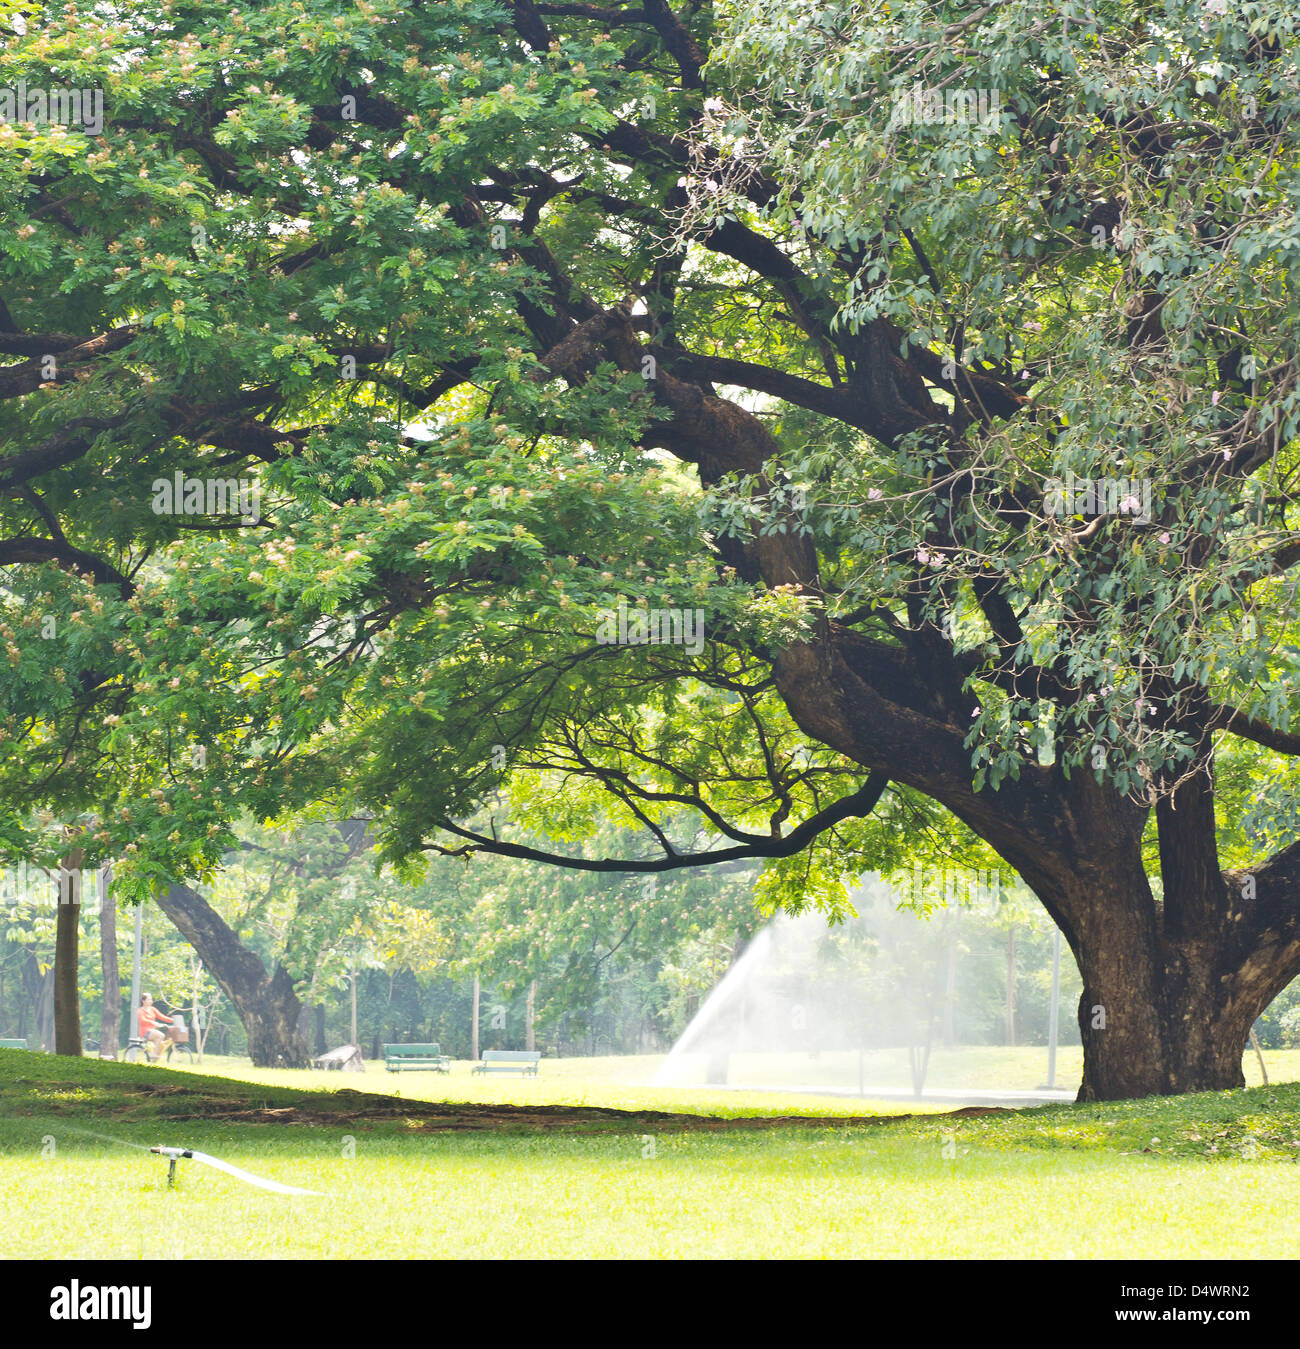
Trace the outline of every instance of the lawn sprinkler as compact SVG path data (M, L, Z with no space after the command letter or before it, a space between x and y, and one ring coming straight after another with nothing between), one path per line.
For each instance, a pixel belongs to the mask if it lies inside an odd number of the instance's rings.
M175 1176L177 1160L181 1158L192 1158L193 1154L191 1150L176 1147L154 1146L149 1150L153 1153L169 1157L168 1184L169 1189L175 1189Z
M169 1158L168 1189L175 1188L176 1162L182 1158L191 1159L232 1176L256 1187L276 1193L291 1195L317 1195L321 1193L290 1186L257 1176L202 1152L180 1147L156 1146L149 1149L153 1153Z

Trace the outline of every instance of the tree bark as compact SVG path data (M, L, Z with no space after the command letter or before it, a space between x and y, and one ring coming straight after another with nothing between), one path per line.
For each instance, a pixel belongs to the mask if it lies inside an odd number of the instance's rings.
M1300 867L1300 844L1292 846L1252 873L1219 873L1217 866L1197 866L1189 854L1214 849L1214 836L1198 830L1194 811L1159 813L1163 852L1183 843L1180 863L1164 867L1165 902L1152 899L1140 861L1102 848L1109 873L1071 894L1067 885L1054 894L1039 892L1050 912L1068 914L1061 928L1075 955L1084 983L1078 1012L1085 1060L1079 1100L1107 1100L1244 1087L1242 1060L1255 1019L1300 971L1300 926L1295 884Z
M54 975L54 1049L56 1054L81 1057L83 1052L80 1015L78 970L79 954L80 888L79 853L66 859L59 872L59 900L57 908Z
M157 899L160 907L195 950L230 1001L245 1030L250 1058L257 1067L309 1067L308 1049L299 1029L301 1006L295 990L295 979L278 963L270 977L258 956L242 945L237 936L200 894L185 885L173 885Z
M277 965L273 977L258 988L256 998L244 1007L235 1004L246 1032L250 1057L255 1065L300 1068L311 1066L306 1043L299 1030L301 1007L294 988L295 982L282 965Z
M1193 961L1171 952L1168 966L1161 968L1146 950L1101 944L1086 951L1081 966L1085 985L1079 1008L1079 1023L1084 1046L1084 1074L1078 1100L1104 1100L1244 1087L1242 1059L1256 1012L1231 996L1231 974L1221 973L1217 961Z
M1151 899L1139 858L1107 857L1115 866L1109 879L1088 896L1076 895L1064 901L1077 917L1064 929L1085 980L1079 1015L1085 1061L1080 1100L1097 1100L1244 1087L1242 1060L1255 1019L1300 970L1300 843L1289 846L1253 872L1224 873L1219 870L1210 796L1199 783L1156 808L1165 892L1163 904Z
M118 1058L121 1006L121 989L117 942L116 905L111 893L111 869L106 867L100 872L100 937L103 996L100 1035L100 1057Z
M52 964L45 974L41 987L41 995L37 1010L37 1031L42 1050L47 1053L53 1053L55 1045L54 1018L54 979L56 975Z

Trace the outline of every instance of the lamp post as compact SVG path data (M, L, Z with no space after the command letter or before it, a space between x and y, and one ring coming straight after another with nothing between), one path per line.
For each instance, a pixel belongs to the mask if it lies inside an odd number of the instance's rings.
M354 1047L358 1045L357 1013L356 957L356 956L355 949L352 954L350 973L351 999L350 1042Z
M128 1017L128 1039L134 1037L139 1030L135 1020L140 1001L144 905L142 901L136 906L132 970L131 999Z

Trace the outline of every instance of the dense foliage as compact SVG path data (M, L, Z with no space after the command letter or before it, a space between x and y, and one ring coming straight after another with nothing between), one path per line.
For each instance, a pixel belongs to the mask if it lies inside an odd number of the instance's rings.
M214 872L242 815L372 815L388 861L413 867L430 853L485 853L651 875L716 861L764 859L763 902L842 904L852 876L921 855L1010 863L1037 893L1080 959L1089 1096L1230 1084L1249 1024L1300 968L1296 602L1298 165L1295 19L1281 0L1052 3L706 6L279 0L235 11L206 3L11 3L0 79L104 92L105 124L0 123L0 525L4 836L12 854L117 858L124 893ZM601 820L640 837L613 857L599 852ZM638 642L640 620L672 631L668 642ZM508 783L512 819L486 803Z

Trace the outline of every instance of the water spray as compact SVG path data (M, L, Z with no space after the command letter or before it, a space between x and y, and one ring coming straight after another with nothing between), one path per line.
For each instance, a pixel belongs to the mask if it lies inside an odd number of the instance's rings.
M292 1195L318 1196L320 1192L298 1188L257 1176L202 1152L185 1148L159 1145L148 1149L153 1153L169 1158L168 1189L175 1188L176 1162L181 1159L190 1159L223 1172L254 1186L276 1193Z
M136 1143L114 1136L61 1124L60 1128L62 1132L70 1133L137 1149L143 1151L150 1151L145 1145Z

